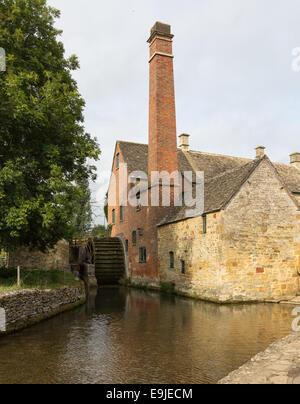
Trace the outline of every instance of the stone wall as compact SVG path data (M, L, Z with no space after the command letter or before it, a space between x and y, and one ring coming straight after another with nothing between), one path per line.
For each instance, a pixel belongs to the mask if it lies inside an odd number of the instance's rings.
M32 251L26 248L21 248L16 251L9 254L9 260L8 265L11 267L17 267L19 264L23 269L36 270L69 270L70 268L69 258L70 254L69 249L69 243L64 240L58 242L54 249L50 250L46 253L42 253L36 250Z
M200 217L183 221L165 226L159 227L159 270L160 280L164 282L175 282L177 290L209 300L220 300L220 290L218 284L221 275L222 261L222 254L223 250L219 232L221 217L220 213L207 215L207 233L203 235L203 218ZM175 264L174 270L170 268L170 252L174 252ZM185 261L185 275L181 271L181 261Z
M201 217L167 225L159 228L159 271L161 280L175 282L177 289L202 298L214 300L221 302L230 301L261 301L289 295L295 295L299 290L299 277L297 273L300 268L300 213L275 173L269 161L264 160L225 209L219 213L207 215L207 234L203 234ZM175 269L170 269L169 252L175 252ZM186 275L181 274L181 259L186 261Z
M15 291L0 293L0 308L5 309L6 319L6 327L7 331L16 328L21 327L29 321L39 317L47 316L63 310L67 306L74 304L85 298L85 293L83 285L76 287L64 287L52 290L29 290Z
M297 272L300 267L300 212L275 174L269 162L265 160L253 174L224 212L221 229L224 251L223 276L226 281L224 291L226 295L232 294L242 300L247 298L260 300L281 297L287 295L295 295L299 289L299 278Z
M264 352L258 354L247 363L220 381L219 384L235 385L242 384L248 384L253 385L258 384L267 385L269 384L300 385L300 333L294 333L285 338L280 341L273 344Z

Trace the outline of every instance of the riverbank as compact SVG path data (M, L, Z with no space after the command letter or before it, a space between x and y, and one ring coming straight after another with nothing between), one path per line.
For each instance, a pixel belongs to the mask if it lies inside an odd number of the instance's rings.
M273 344L264 352L258 354L249 362L230 374L219 382L219 384L290 384L300 384L300 332L291 335Z
M78 286L64 286L56 289L38 290L39 289L16 290L0 292L0 308L5 310L5 318L2 312L1 325L5 324L5 331L0 331L0 336L10 334L38 323L66 311L71 310L85 303L86 299L84 286L81 284Z
M59 270L52 270L48 271L42 270L21 270L20 275L20 286L17 285L17 270L15 269L0 268L0 293L9 291L29 289L38 289L40 290L57 289L63 286L80 286L80 281L70 272Z
M300 296L283 296L280 298L275 299L241 300L221 300L211 297L206 296L199 294L195 291L188 290L184 290L180 288L177 288L175 282L163 282L165 281L157 282L153 281L144 279L135 279L125 278L119 283L123 286L146 291L153 291L165 294L178 296L204 302L213 303L220 305L228 305L251 304L259 304L263 303L280 304L300 305Z

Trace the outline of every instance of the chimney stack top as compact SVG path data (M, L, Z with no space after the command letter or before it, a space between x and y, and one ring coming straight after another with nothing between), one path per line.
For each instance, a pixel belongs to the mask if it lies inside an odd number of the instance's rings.
M259 146L255 148L256 152L256 158L259 159L263 158L265 155L265 149L267 149L263 146Z
M291 154L290 157L290 164L295 167L299 169L300 169L300 153L298 152Z
M184 133L179 136L180 141L179 148L183 151L189 151L189 139L190 135L188 134L184 134Z
M152 28L151 30L150 37L148 41L148 42L152 42L153 39L155 35L158 35L167 37L172 39L175 36L171 34L171 26L168 24L167 24L160 22L156 22Z

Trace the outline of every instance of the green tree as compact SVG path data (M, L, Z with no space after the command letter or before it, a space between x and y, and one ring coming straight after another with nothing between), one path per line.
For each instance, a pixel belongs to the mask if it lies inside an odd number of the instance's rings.
M106 235L106 230L105 226L101 225L98 225L94 227L91 232L91 236L94 237L105 237Z
M0 46L6 50L6 72L0 72L0 245L10 250L22 245L43 250L53 246L59 239L72 237L74 205L82 196L79 184L82 178L95 179L95 167L87 164L88 159L98 160L100 153L96 140L84 131L83 122L83 110L85 103L78 91L77 84L72 77L72 71L80 68L76 56L65 58L63 45L59 40L60 31L54 27L55 20L60 16L59 11L47 6L46 0L0 0Z
M79 197L74 204L73 217L73 238L82 238L90 232L92 223L92 218L91 195L91 190L90 192L89 182L88 178L84 178L78 181L79 193L80 191Z

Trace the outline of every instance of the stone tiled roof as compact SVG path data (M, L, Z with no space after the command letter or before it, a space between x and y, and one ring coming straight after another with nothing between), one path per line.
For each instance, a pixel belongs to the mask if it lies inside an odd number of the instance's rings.
M230 200L255 169L262 159L256 159L254 160L215 154L193 151L185 152L178 150L179 169L181 172L188 171L203 171L205 176L205 213L213 212L222 209L225 204ZM127 162L129 172L139 170L147 173L148 169L148 146L144 144L125 142L118 142L119 146L124 158ZM278 171L279 176L290 192L295 193L300 193L300 170L289 165L277 163L273 163L274 168ZM173 207L161 224L165 224L186 219L185 208L179 207Z
M273 163L274 166L285 184L292 193L300 193L300 171L296 168L289 165L277 163Z
M219 174L221 174L225 171L241 167L252 160L227 156L214 154L191 151L185 153L178 149L178 155L179 169L181 172L188 171L205 171L205 178L210 178ZM126 142L122 141L118 141L119 146L123 156L128 166L128 172L139 171L148 172L148 145L139 143Z
M134 171L142 171L147 173L148 169L148 145L144 144L119 141L118 140L119 147L124 159L127 163L128 168L128 172L131 173Z
M144 144L120 141L118 143L122 154L128 166L128 172L130 173L134 171L142 171L146 173L148 172L148 145ZM194 171L190 163L185 154L180 150L178 150L179 169L181 172L188 171Z
M211 178L220 174L224 174L224 171L237 169L252 161L253 160L248 159L208 153L194 151L190 151L186 153L191 164L195 171L205 171L205 178Z
M232 198L242 185L249 177L261 161L261 160L252 160L241 167L226 171L214 177L205 179L204 188L205 201L204 202L204 213L216 212L223 208ZM188 217L186 213L186 207L172 207L166 216L160 224L161 225L186 219Z

